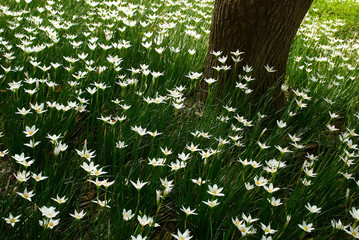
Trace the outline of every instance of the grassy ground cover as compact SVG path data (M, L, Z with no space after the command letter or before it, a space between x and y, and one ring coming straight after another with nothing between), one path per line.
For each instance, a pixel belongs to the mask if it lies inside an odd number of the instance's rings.
M316 1L299 30L289 58L286 82L281 87L287 98L286 106L274 115L268 111L271 103L270 91L254 104L250 99L251 89L256 82L248 69L235 69L231 77L236 83L236 90L222 99L217 99L216 79L203 79L202 73L209 31L213 1L188 0L180 1L125 1L109 2L84 0L72 1L7 1L0 2L0 158L1 162L0 225L1 239L260 239L347 239L359 237L358 167L357 162L359 43L357 36L359 13L358 1ZM226 57L239 59L243 56L234 49L230 56L218 56L219 74L226 74ZM198 95L204 83L209 85L207 98L200 100Z

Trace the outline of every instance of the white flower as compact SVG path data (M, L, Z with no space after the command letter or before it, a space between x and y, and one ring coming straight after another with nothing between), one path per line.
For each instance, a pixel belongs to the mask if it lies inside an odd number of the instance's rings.
M307 224L304 220L302 224L298 224L298 226L302 229L307 232L310 232L314 230L313 226L312 228L313 224L311 223Z
M182 168L185 168L187 164L186 162L182 161L176 160L176 162L173 162L169 165L168 165L171 169L172 171L176 171Z
M142 237L142 235L140 234L138 234L137 237L136 237L132 235L131 236L131 240L145 240L148 238L146 237Z
M340 130L333 125L327 124L327 129L328 127L329 131L335 131Z
M241 221L237 218L239 217L234 218L236 219L232 218L232 219L233 224L238 228L241 224L242 226L244 221L242 219Z
M115 181L112 181L108 182L108 179L106 179L102 181L102 187L103 185L106 189L110 186L113 185Z
M288 147L283 148L280 146L275 146L282 154L287 153L294 152L290 150L289 151Z
M19 182L26 182L30 177L30 172L26 172L24 169L22 172L18 172L15 176L15 173L14 175Z
M192 142L190 146L186 145L186 149L187 149L192 152L198 151L202 151L199 149L198 148L199 145L194 145Z
M25 127L25 131L22 131L25 133L26 137L31 137L40 129L36 129L36 127L34 124L31 128L27 126Z
M254 218L254 220L249 213L248 218L243 212L242 214L242 218L248 223L252 223L258 220L258 218Z
M106 200L102 201L97 198L97 200L92 200L92 202L97 203L99 205L101 206L99 207L105 207L109 208L111 207L107 204L111 201L110 200Z
M86 214L83 210L81 212L77 212L77 210L75 210L74 214L71 214L70 212L70 216L74 217L75 219L79 219L78 220L83 218Z
M357 221L359 221L359 209L355 209L353 206L352 209L349 211L352 217Z
M203 80L208 83L210 85L218 80L211 78L208 79L206 78Z
M183 151L182 153L178 154L178 158L182 160L182 161L186 161L190 158L190 154L185 154Z
M64 197L66 196L64 196L60 198L57 194L56 198L51 198L51 199L60 204L64 203L68 200Z
M157 158L159 159L154 158L153 159L149 159L149 163L147 164L154 166L164 166L166 161L166 159L164 158Z
M32 178L34 179L38 182L48 178L48 176L42 176L42 172L41 172L38 174L33 173Z
M263 186L267 184L268 182L268 180L261 176L260 177L259 179L256 175L254 178L255 185L258 186Z
M44 227L45 228L49 228L51 229L57 225L58 225L59 221L61 220L59 219L54 219L50 218L52 219L47 219L39 220L39 225Z
M271 146L266 145L265 142L263 145L259 140L257 143L263 151L263 149L267 149L271 147Z
M61 134L57 135L55 134L53 135L47 134L47 139L48 137L53 144L57 143L57 140L60 138L62 138Z
M81 151L76 149L76 151L80 157L86 158L89 161L96 156L95 153L95 151L90 151L85 148Z
M298 137L295 136L297 135L294 135L288 134L289 138L294 142L300 141L302 139Z
M277 230L271 229L271 225L270 224L267 226L262 223L260 223L261 225L262 230L265 232L265 235L269 234L273 234L279 230Z
M15 112L15 114L19 114L24 116L28 114L32 114L30 111L32 110L30 109L27 110L24 108L21 109L17 108L18 112Z
M190 207L186 208L183 206L182 206L181 210L186 213L187 217L189 215L199 215L196 213L195 212L196 209L191 210Z
M274 67L271 67L267 64L265 67L266 70L271 73L271 72L275 72L278 70L274 70Z
M169 181L168 182L167 178L166 176L164 180L163 180L160 178L161 183L163 187L168 188L172 188L173 186L173 180Z
M83 162L81 166L86 172L91 173L95 168L96 170L99 165L94 165L93 161L92 163L91 161L90 164L88 164L85 162Z
M35 194L34 195L33 191L28 192L26 188L25 189L23 193L17 192L17 194L26 199L30 201L31 203L31 196L32 198Z
M307 176L312 177L316 177L317 173L314 173L314 170L312 169L305 168L304 171L305 172Z
M5 150L1 151L0 152L0 158L6 156L4 155L8 154L8 149ZM0 137L2 137L2 132L0 132Z
M59 211L56 211L55 207L52 207L52 206L48 208L49 207L44 206L38 209L42 212L42 216L46 216L48 218L52 218L56 217L59 213Z
M20 221L19 219L21 215L15 216L15 217L10 213L9 212L9 217L7 218L3 218L7 224L10 224L13 228L15 224L15 223Z
M137 216L137 220L139 221L140 225L144 226L148 224L149 223L149 219L145 214L144 216L140 217L142 216Z
M334 228L344 230L344 226L341 221L341 220L336 221L333 219L332 221L331 219L331 224L333 227Z
M277 124L279 128L283 128L287 126L287 123L282 121L283 120L278 121L277 119Z
M282 204L280 199L275 199L273 196L271 199L267 199L269 203L273 206L278 206Z
M149 182L143 182L139 181L139 178L135 184L132 180L130 181L134 187L138 190L140 190L143 186L147 184Z
M33 148L38 145L41 141L34 142L31 138L29 142L30 143L24 143L24 145L29 147L32 148Z
M254 189L254 185L253 185L249 183L245 183L245 187L248 191Z
M272 183L270 183L269 186L270 187L264 186L264 188L267 192L272 193L279 190L281 188L275 187L277 188L274 188Z
M306 209L307 209L312 213L320 213L321 208L319 208L315 205L311 206L309 202L308 202L306 206L305 205Z
M172 154L172 151L170 150L166 147L163 149L161 146L160 148L161 150L166 156Z
M180 240L188 240L192 238L192 236L190 236L190 234L189 230L187 230L183 233L181 233L178 229L177 231L177 235L173 234L172 235L175 239Z
M354 228L351 226L350 225L350 230L348 230L344 228L344 231L349 234L358 239L359 237L359 226L358 226Z
M128 210L128 211L125 209L123 209L122 215L123 213L123 218L126 222L127 221L133 218L134 216L134 214L132 214L132 210Z
M201 179L201 177L197 178L199 179L191 179L193 183L200 185L204 184L206 181Z
M220 204L217 199L216 199L212 201L208 200L205 202L206 201L201 201L210 207L212 208Z

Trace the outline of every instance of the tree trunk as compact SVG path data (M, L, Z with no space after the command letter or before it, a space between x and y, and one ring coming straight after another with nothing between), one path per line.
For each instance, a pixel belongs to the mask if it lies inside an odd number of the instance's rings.
M213 13L209 46L204 74L206 78L216 78L217 71L211 67L222 65L211 52L214 51L222 51L221 56L228 56L226 64L232 66L232 72L234 64L230 52L234 52L238 50L245 53L241 56L244 60L236 64L240 74L243 66L247 65L253 67L253 71L249 74L256 79L251 85L254 91L252 95L257 98L264 93L278 81L283 84L286 69L286 65L291 45L297 31L313 0L216 0ZM267 64L278 71L269 73L265 68ZM225 78L219 78L219 89L223 89ZM275 89L275 96L280 96L280 83ZM230 83L226 82L226 85L234 86L235 80ZM280 97L277 101L281 102L285 97ZM227 87L224 91L229 91Z

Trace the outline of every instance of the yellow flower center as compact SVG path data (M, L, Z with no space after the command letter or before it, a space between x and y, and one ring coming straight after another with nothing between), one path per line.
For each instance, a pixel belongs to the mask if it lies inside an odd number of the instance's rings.
M28 194L24 194L24 197L27 198L30 196Z
M11 223L15 223L15 219L13 218L11 219L10 220Z
M54 224L55 223L51 222L50 221L49 226L53 227L51 226L54 226Z

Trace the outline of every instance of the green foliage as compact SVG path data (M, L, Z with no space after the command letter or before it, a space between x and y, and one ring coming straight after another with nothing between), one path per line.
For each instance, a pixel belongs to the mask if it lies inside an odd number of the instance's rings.
M344 20L345 24L343 26L339 27L336 36L343 39L357 37L357 33L359 32L359 27L358 23L359 19L359 2L355 0L330 0L332 1L324 0L315 0L309 14L319 17L320 21L335 20L339 19Z
M251 72L234 65L230 75L225 69L218 71L230 81L236 81L236 90L221 99L217 98L217 79L203 79L202 72L206 52L213 1L190 0L179 3L168 1L136 1L106 2L102 4L81 0L17 2L5 0L0 5L0 132L1 188L0 195L1 213L0 230L2 239L133 239L140 234L148 239L173 239L177 230L196 239L263 239L262 235L272 235L274 239L323 239L323 235L335 239L345 239L350 232L331 227L331 219L353 227L357 224L358 192L357 138L358 126L358 41L346 24L354 23L350 16L357 6L317 1L299 30L288 61L286 81L282 88L287 98L286 105L277 113L270 112L272 89L255 102L250 99L251 90L258 81L250 78ZM78 221L71 214L82 211L87 214ZM303 221L313 224L311 234L304 229ZM49 178L39 181L30 176L41 173ZM30 202L24 195L25 189L35 193ZM20 181L23 170L30 175L28 181ZM198 97L208 84L206 99ZM189 208L197 214L187 216L184 208ZM137 179L145 184L141 189L136 183ZM249 214L258 221L250 222L247 218ZM337 13L340 6L348 14ZM91 171L84 170L93 162ZM21 153L30 159L21 160ZM271 190L270 182L279 191ZM55 206L55 211L43 207ZM146 222L144 216L153 218Z

